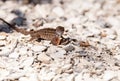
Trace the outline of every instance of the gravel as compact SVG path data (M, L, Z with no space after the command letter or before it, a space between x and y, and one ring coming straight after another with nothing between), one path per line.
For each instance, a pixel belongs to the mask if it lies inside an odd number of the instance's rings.
M0 0L0 17L13 24L19 27L29 30L33 29L36 30L43 28L55 28L58 26L64 26L65 30L63 37L71 39L71 41L66 45L61 45L55 46L50 43L50 41L45 40L29 42L30 36L28 35L26 36L11 29L0 21L0 81L120 81L120 42L120 0L41 0L37 2L30 0L26 0L31 3L18 0L8 0L4 1ZM73 41L73 39L76 40L77 41ZM82 45L80 44L82 40Z

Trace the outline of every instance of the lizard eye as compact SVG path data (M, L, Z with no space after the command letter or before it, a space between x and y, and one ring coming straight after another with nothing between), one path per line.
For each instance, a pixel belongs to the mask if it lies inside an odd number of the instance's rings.
M56 29L56 31L57 35L62 36L62 35L64 32L64 27L60 26L59 25Z

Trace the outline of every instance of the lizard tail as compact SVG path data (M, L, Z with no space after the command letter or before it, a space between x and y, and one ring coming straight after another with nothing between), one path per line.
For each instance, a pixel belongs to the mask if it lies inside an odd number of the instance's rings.
M23 33L21 34L28 35L29 33L29 32L23 29L20 29L16 27L4 20L5 19L0 18L0 20L7 24L8 26L12 28L18 32Z

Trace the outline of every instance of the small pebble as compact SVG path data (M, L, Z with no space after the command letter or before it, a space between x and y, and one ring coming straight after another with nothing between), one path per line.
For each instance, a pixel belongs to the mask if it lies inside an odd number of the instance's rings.
M0 35L0 40L4 40L8 35L7 33L1 32Z
M50 63L51 58L44 53L42 53L38 55L38 60L42 62L47 64Z
M57 59L64 58L64 56L66 53L66 51L64 49L53 46L51 46L47 51L46 53L50 55L50 57L51 57L57 60Z
M120 55L115 55L114 58L117 58L115 59L120 60Z
M55 7L55 9L54 7L52 11L56 14L56 15L60 17L64 15L64 12L62 8L60 7Z
M85 81L81 79L83 79L82 74L83 73L79 73L75 78L75 81Z
M22 66L26 67L30 67L32 64L34 60L34 58L33 57L29 57L25 59L21 65Z
M71 51L75 50L75 47L71 45L70 45L66 47L65 46L65 51L68 51L66 52Z
M117 76L115 72L113 71L108 70L104 72L104 74L103 78L105 81L109 81L115 77Z
M46 47L44 46L39 45L35 45L32 47L30 48L35 52L40 52L46 49Z
M20 76L19 81L30 81L28 77L21 77Z
M10 58L18 59L16 58L18 58L20 54L16 52L14 52L10 54L9 57Z

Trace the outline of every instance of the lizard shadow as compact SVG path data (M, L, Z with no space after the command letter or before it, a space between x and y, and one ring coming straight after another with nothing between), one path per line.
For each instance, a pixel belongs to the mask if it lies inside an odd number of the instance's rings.
M50 0L28 0L28 4L34 4L32 5L43 4L50 4L54 1Z
M41 4L52 4L53 0L15 0L13 1L17 1L18 5L20 3L26 4L24 5L30 4L34 5ZM8 0L2 0L2 2L6 2Z
M25 19L25 14L23 13L19 10L14 10L12 11L11 12L11 13L16 15L18 17L13 18L10 22L10 24L14 26L17 25L17 27L23 26L21 27L27 27L26 18ZM6 24L1 21L0 22L0 32L3 32L10 33L14 30L12 29Z
M12 33L11 32L11 31L10 27L4 24L0 24L0 32Z
M16 17L18 18L13 18L15 19L11 20L10 24L12 24L13 26L17 25L20 29L20 25L21 26L25 27L23 26L27 27L27 23L26 25L25 20L24 18ZM14 30L12 29L6 24L0 21L1 22L0 25L0 32L3 32L10 33Z

